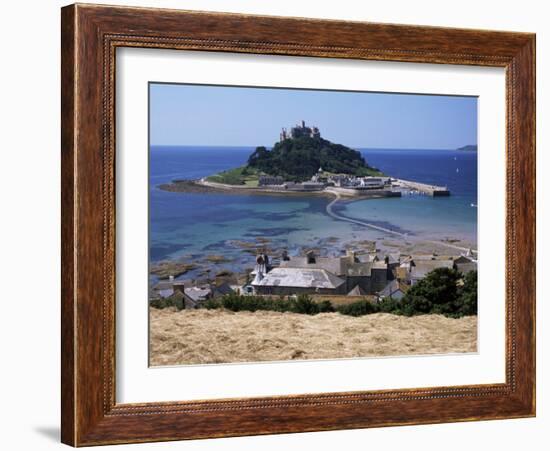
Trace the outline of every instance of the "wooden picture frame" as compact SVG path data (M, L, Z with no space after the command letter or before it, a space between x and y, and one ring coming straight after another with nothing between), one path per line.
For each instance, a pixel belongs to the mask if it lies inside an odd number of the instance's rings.
M62 8L62 354L62 442L76 446L280 433L525 417L535 416L535 34L229 14L153 9L83 5L76 4ZM119 47L136 47L353 59L504 67L506 71L506 382L502 384L441 387L306 395L118 405L115 398L115 175L115 50Z

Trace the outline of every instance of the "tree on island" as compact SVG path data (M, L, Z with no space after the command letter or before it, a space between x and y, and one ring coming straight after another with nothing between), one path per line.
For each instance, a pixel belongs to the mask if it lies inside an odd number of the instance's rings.
M376 175L382 175L378 170L369 166L359 151L350 148L340 144L335 144L320 137L301 136L296 138L288 138L276 143L270 151L264 146L257 147L253 154L248 158L248 166L268 175L281 176L286 180L297 181L303 181L311 178L321 168L325 171L331 173L346 174L359 176Z

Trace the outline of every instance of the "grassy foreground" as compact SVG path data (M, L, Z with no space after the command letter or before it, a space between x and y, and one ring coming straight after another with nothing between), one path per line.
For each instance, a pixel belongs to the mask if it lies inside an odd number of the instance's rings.
M177 310L173 308L160 309L150 308L150 362L151 366L288 360L297 359L325 359L403 355L476 352L477 346L477 316L467 316L455 319L433 314L408 317L384 313L378 313L357 317L333 313L321 313L313 315L285 312L262 311L250 312L246 311L234 312L223 309Z

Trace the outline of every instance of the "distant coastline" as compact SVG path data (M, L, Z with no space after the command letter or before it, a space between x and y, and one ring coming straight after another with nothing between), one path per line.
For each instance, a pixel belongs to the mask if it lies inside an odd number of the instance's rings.
M466 145L458 148L455 150L460 151L477 152L478 148L478 146L477 145L473 145L469 144L471 145Z

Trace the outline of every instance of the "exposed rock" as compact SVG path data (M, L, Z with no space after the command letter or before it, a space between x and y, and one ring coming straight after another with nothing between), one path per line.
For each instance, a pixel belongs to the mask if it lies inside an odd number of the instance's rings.
M186 263L174 261L162 261L155 263L151 264L150 269L150 273L155 275L159 277L159 279L168 279L170 276L177 277L186 273L191 270L195 269L197 265L193 263Z

